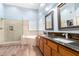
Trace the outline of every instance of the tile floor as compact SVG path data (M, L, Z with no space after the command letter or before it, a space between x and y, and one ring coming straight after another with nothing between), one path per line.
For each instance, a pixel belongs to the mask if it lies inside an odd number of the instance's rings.
M23 40L17 41L12 42L14 41L10 42L8 42L0 43L0 56L42 56L41 52L40 51L36 46L36 42L35 44L36 40L34 35L34 38L33 36L29 37L30 36L23 38L21 39Z
M38 48L33 46L25 45L21 46L19 45L15 46L17 45L13 46L10 46L0 47L0 56L42 56L42 55Z

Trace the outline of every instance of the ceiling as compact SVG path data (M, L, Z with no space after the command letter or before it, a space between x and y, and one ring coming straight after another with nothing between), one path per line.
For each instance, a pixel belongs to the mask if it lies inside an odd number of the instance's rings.
M34 9L38 9L40 7L40 3L6 3L6 5L10 5L15 6L26 8Z
M43 8L47 8L46 7L50 9L51 8L57 5L57 3L5 3L5 5L9 5L16 6L24 8L32 9L44 9L42 11L45 9Z

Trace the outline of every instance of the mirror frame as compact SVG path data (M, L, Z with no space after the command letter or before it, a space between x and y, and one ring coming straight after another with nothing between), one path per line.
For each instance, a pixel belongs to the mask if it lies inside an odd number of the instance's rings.
M57 8L57 10L58 14L57 12L58 18L58 26L59 30L79 30L79 26L73 26L65 27L61 27L61 19L60 12L60 8L66 4L67 3L62 3L58 5Z
M53 30L54 29L53 26L54 28L53 23L53 13L55 12L52 11L48 13L45 17L45 30ZM52 23L51 21L52 25L51 24L52 28L48 28L50 29L46 28L46 22L47 24L46 19L49 15L51 15L51 19Z

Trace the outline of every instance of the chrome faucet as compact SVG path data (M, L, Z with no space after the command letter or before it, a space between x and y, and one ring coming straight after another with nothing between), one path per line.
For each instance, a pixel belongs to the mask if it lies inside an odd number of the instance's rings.
M68 33L65 34L66 39L68 39Z
M68 33L64 33L61 35L65 36L66 39L68 39Z

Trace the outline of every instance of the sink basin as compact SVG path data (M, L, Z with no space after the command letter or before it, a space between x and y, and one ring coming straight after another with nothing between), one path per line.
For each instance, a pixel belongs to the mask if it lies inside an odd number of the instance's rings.
M54 40L59 42L66 43L73 43L74 41L66 39L60 38L55 38Z
M73 43L69 43L70 45L77 46L79 47L79 42L75 42Z

